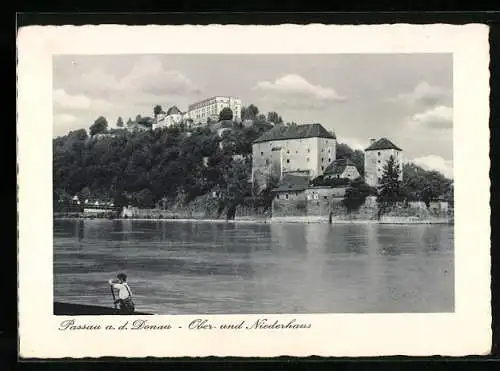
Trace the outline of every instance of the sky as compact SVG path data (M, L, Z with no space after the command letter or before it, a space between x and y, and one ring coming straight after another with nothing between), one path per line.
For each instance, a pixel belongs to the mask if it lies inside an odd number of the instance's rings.
M425 168L438 170L448 177L453 177L453 62L451 54L339 54L213 55L121 54L117 55L74 55L54 56L53 65L54 137L67 134L71 130L90 127L98 116L106 117L111 127L115 127L117 118L121 116L125 122L136 115L153 116L153 107L159 103L165 111L174 104L182 111L186 111L189 104L216 95L240 97L244 106L255 104L263 114L275 110L288 122L300 124L321 123L326 129L335 131L338 142L347 144L356 149L364 149L372 138L386 137L403 149L404 158Z

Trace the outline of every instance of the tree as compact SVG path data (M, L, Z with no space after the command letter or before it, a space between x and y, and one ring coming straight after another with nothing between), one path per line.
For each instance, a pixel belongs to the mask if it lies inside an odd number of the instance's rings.
M312 186L320 186L337 187L346 186L349 184L350 180L347 178L329 178L325 179L323 175L321 175L310 181L312 182L310 182Z
M379 183L378 190L377 201L379 205L379 217L389 208L393 206L394 204L403 200L403 192L400 177L400 168L395 158L391 155L384 166L382 176Z
M122 116L118 117L116 124L116 125L118 128L122 128L124 125L124 123L122 117L120 117Z
M102 133L106 132L108 127L108 123L105 117L101 116L99 116L95 121L93 125L89 127L90 135L93 136Z
M232 154L239 153L247 156L252 154L252 142L263 133L273 127L269 123L261 122L244 128L232 127L233 133L224 138L229 142L230 153L219 149L220 137L208 128L197 128L188 135L176 126L153 132L124 132L116 136L97 141L88 141L85 129L73 131L64 136L53 139L53 190L58 199L79 194L83 189L99 198L116 199L115 205L120 205L117 195L130 195L131 204L143 207L150 207L158 200L165 198L172 201L182 199L186 202L216 189L223 190L226 197L224 207L231 207L232 213L238 204L246 196L251 169L251 161L233 161Z
M268 113L267 120L269 122L271 122L275 124L279 123L280 117L276 112L273 111Z
M257 121L262 121L260 122L266 121L266 116L263 114L258 114L256 118Z
M132 119L129 117L129 119L127 121L127 127L130 127L133 123Z
M154 117L155 117L162 113L163 111L162 106L160 105L155 105L153 109Z
M152 208L154 207L154 203L153 194L149 189L145 188L140 191L134 195L135 200L135 204L139 207L144 208Z
M224 107L219 114L219 121L230 120L234 119L233 118L233 114L232 110L228 107Z
M364 203L367 197L376 193L376 191L364 182L362 178L358 178L351 181L345 192L344 197L342 202L345 207L349 213L358 210Z
M453 182L437 171L428 171L413 163L406 163L403 167L403 184L402 186L404 193L408 200L419 201L423 201L428 208L431 202L437 199L441 196L445 196Z
M143 117L139 116L139 119L135 122L138 122L136 123L145 127L152 128L154 121L151 117Z
M234 219L237 206L242 203L245 197L250 194L250 185L248 181L251 171L251 164L241 161L235 161L229 169L224 175L224 179L225 187L222 192L222 197L223 201L227 207L227 219Z
M276 123L280 124L283 124L283 119L280 115L278 118L278 122Z

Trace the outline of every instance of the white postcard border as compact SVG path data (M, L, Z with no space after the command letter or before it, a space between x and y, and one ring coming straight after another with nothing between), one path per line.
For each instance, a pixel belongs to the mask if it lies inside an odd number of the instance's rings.
M487 26L474 24L459 26L438 24L424 25L328 26L324 25L238 26L70 26L29 27L20 30L18 37L18 227L19 231L18 262L20 356L42 358L120 356L124 357L231 356L326 356L443 355L458 356L489 353L491 346L489 164L489 51ZM170 323L173 328L169 330L104 331L100 330L62 331L58 329L65 317L53 317L52 192L52 56L58 54L125 54L185 53L236 54L276 53L299 54L350 53L454 53L454 167L455 189L455 314L346 314L191 316L152 316L151 321L157 324ZM293 318L299 323L310 323L312 328L299 330L188 330L187 325L198 317L216 323L267 318L284 322ZM118 326L125 319L119 316L77 316L76 322ZM218 38L226 39L224 43L206 42ZM129 321L140 316L130 316Z

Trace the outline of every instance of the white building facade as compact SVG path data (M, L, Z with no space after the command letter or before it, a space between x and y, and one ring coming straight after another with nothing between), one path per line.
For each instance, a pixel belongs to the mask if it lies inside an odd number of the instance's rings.
M153 128L154 129L158 128L169 127L180 124L183 122L186 117L186 114L181 112L176 106L172 106L174 107L170 107L167 113L161 113L156 116L155 122Z
M321 124L312 124L286 127L277 127L265 133L253 143L252 170L252 182L261 188L265 187L270 177L281 180L285 173L301 173L312 179L323 174L328 165L336 158L336 137L330 133Z
M393 156L397 163L400 169L400 181L403 180L403 150L386 138L382 138L378 140L372 139L370 146L365 149L365 159L364 163L365 171L365 182L370 186L375 187L378 185L383 174L383 170L385 165L391 156Z
M220 112L225 108L230 108L233 113L233 120L237 122L241 122L241 101L239 98L227 96L215 96L189 105L188 111L188 115L194 124L200 123L205 125L209 120L218 121Z

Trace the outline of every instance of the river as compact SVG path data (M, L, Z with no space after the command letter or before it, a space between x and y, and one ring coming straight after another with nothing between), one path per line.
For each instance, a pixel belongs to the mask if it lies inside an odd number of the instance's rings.
M347 313L383 313L454 312L454 234L452 225L319 224L281 223L230 223L165 221L97 220L54 220L54 300L72 303L112 306L112 299L107 280L122 271L127 272L138 310L166 314Z

